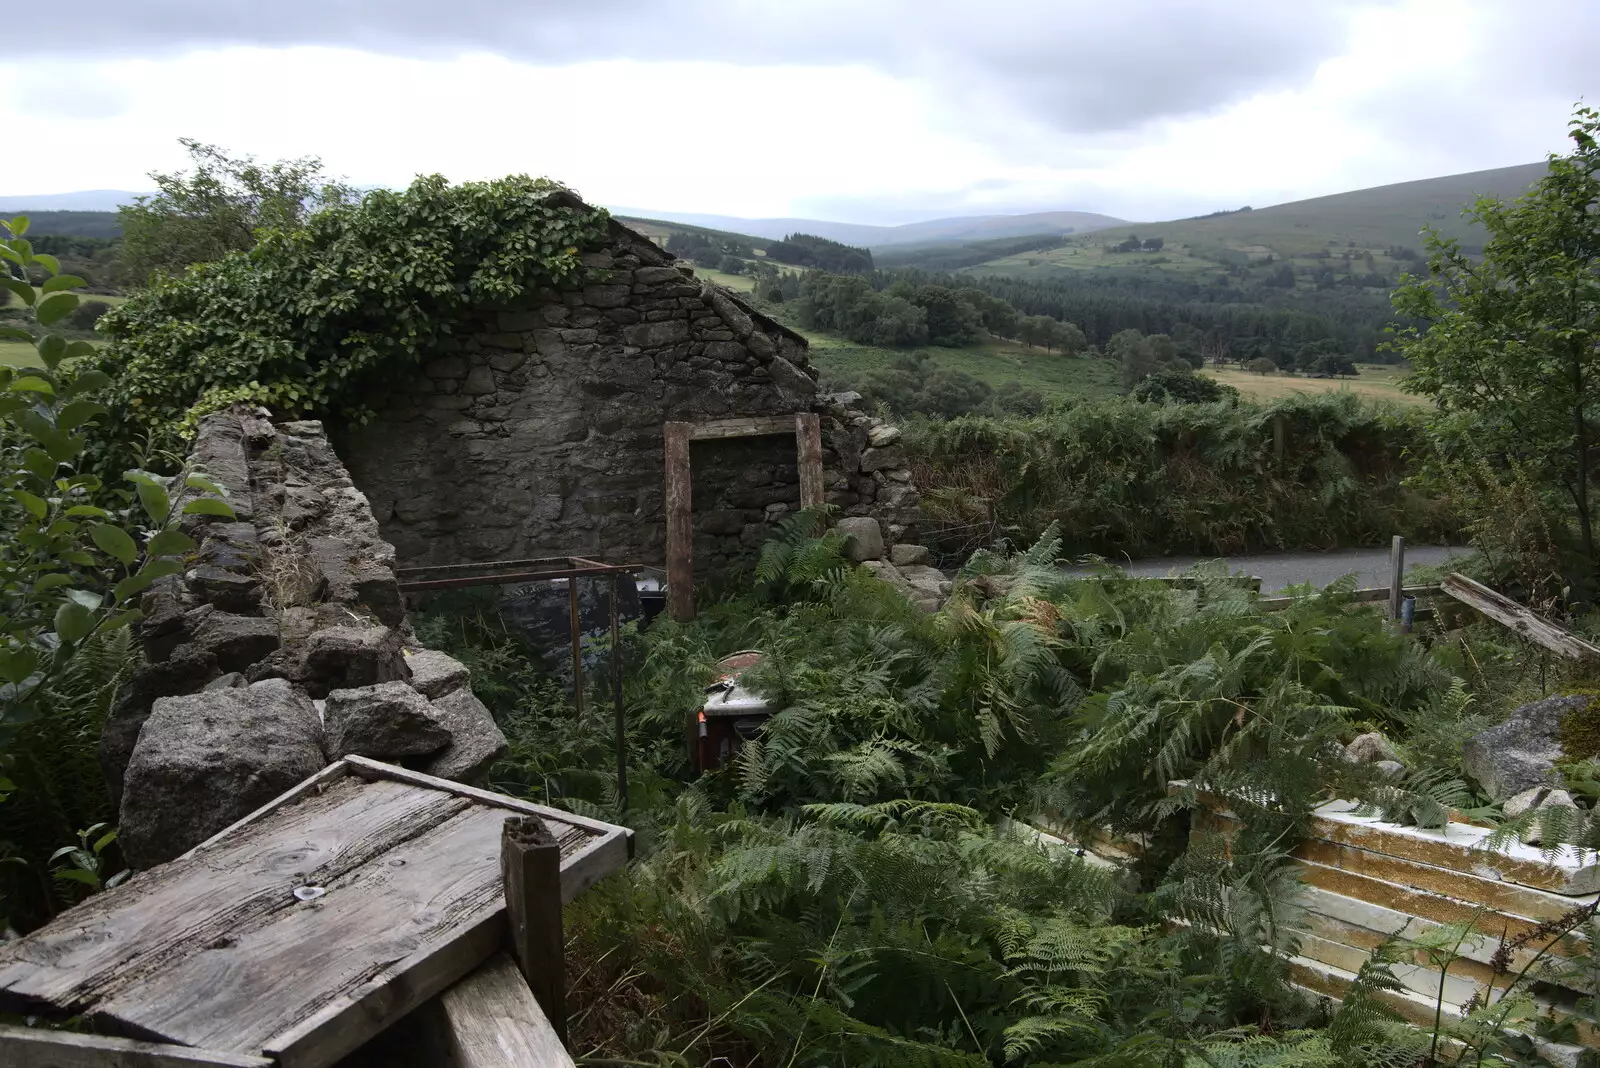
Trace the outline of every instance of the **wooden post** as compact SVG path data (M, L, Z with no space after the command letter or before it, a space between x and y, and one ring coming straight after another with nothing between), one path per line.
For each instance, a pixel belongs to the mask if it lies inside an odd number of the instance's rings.
M567 1039L567 1022L562 921L561 860L560 846L542 819L536 816L519 816L507 818L502 829L502 874L513 953L522 973L544 1013L564 1044Z
M1274 459L1282 461L1286 455L1287 421L1283 415L1276 415L1273 419L1273 445Z
M675 620L686 621L694 618L692 526L692 487L690 469L690 424L681 422L667 422L664 427L664 448L668 614Z
M1389 618L1392 620L1400 618L1403 593L1404 552L1404 537L1397 535L1392 538L1391 547L1391 578L1389 600Z
M798 413L795 417L795 430L797 442L800 495L800 505L802 509L820 506L825 503L825 489L822 462L822 454L819 416L813 413Z

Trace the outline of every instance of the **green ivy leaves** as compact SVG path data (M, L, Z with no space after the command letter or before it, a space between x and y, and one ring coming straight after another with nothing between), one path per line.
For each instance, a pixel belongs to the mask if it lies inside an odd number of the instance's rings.
M582 207L554 183L522 176L456 186L435 175L420 179L404 192L379 191L312 216L301 230L264 230L255 249L194 267L180 277L163 277L100 321L111 340L95 366L116 373L107 424L119 442L151 437L159 447L175 446L200 415L240 402L265 405L281 415L336 415L354 422L369 418L371 397L387 389L398 369L429 358L471 308L513 300L527 291L577 282L582 275L581 252L604 242L608 217L604 211Z

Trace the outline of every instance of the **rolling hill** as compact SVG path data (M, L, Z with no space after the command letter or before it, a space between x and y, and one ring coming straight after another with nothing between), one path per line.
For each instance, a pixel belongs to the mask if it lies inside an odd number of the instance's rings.
M1201 274L1233 274L1283 263L1314 270L1330 264L1335 271L1352 271L1393 278L1399 267L1423 246L1418 232L1429 225L1473 250L1480 231L1460 213L1480 193L1514 199L1544 174L1543 162L1383 186L1267 207L1186 220L1121 225L1095 232L1091 237L1071 237L1052 248L1001 256L967 269L988 273L1027 276L1097 268L1147 268ZM1126 253L1107 251L1131 237L1163 240L1160 252Z
M944 218L894 226L879 226L800 218L772 218L752 219L728 216L612 208L619 217L653 220L776 240L797 231L857 246L875 249L894 246L958 242L1042 234L1084 233L1125 225L1127 221L1092 212L1060 211L1015 215L990 215Z

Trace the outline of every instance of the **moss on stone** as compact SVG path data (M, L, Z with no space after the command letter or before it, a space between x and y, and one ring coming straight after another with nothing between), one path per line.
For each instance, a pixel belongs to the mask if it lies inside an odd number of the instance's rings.
M1600 757L1600 689L1581 688L1569 691L1565 696L1587 695L1591 698L1588 703L1572 710L1562 717L1558 729L1558 738L1564 759L1569 762L1586 760Z

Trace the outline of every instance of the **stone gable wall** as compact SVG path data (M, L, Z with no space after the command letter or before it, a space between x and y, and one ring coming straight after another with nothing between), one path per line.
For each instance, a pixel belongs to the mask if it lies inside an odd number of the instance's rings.
M356 484L368 495L381 528L406 566L574 554L615 562L664 562L663 423L803 412L821 412L828 500L847 514L877 516L892 540L914 540L918 498L898 447L874 448L867 434L886 429L842 398L819 397L804 338L755 311L727 291L699 280L646 238L614 223L607 248L583 256L596 280L564 292L543 291L514 306L479 310L459 333L453 351L399 377L372 424L343 429L337 444ZM770 524L799 503L792 434L748 440L693 443L697 568L709 570L750 551Z

